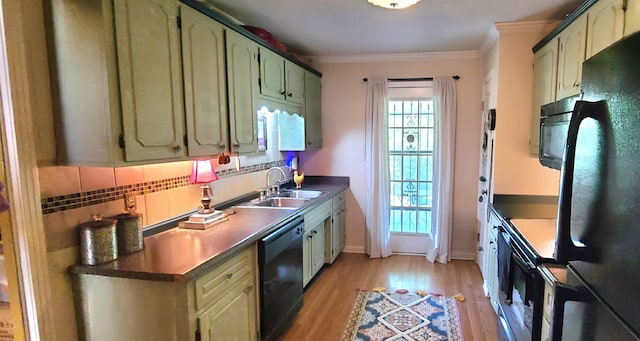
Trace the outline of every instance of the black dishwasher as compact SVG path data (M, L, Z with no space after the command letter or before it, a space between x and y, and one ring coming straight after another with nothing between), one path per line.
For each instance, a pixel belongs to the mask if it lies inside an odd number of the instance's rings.
M281 338L301 308L303 300L303 260L302 237L304 233L303 217L300 216L280 228L259 242L260 288L260 310L261 340L276 340Z

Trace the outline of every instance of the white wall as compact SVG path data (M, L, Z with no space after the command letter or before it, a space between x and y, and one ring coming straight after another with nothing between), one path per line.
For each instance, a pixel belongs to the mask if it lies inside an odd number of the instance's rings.
M543 38L552 26L547 22L496 23L499 38L484 55L484 76L492 69L497 71L498 78L497 91L495 154L494 175L494 194L553 195L557 195L559 187L559 171L544 167L539 162L537 158L529 155L529 143L531 124L533 46Z
M363 252L365 243L365 219L364 215L365 199L365 122L364 118L366 85L361 78L368 77L397 78L408 77L428 77L446 75L458 75L462 78L456 82L458 98L454 191L454 229L452 237L451 254L454 258L474 258L476 241L476 199L479 150L479 130L481 106L482 68L478 53L446 53L417 55L408 60L408 56L398 56L405 60L357 62L349 60L322 62L315 66L322 74L322 109L323 149L316 151L302 152L300 156L302 167L306 174L317 175L348 176L352 184L347 199L347 251Z

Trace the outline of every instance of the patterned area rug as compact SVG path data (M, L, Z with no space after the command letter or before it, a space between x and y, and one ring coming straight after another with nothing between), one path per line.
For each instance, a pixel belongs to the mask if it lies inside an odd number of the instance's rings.
M342 339L344 341L366 341L389 340L405 341L440 340L463 340L463 336L456 301L454 297L438 296L428 294L424 296L412 293L396 293L360 291L357 298Z

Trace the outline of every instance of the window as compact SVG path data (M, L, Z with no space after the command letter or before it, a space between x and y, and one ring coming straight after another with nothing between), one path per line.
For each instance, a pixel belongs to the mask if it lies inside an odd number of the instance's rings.
M435 138L435 115L431 96L419 98L398 98L393 96L394 92L389 91L388 104L388 120L390 195L390 232L395 233L426 234L430 232L431 225L434 144Z

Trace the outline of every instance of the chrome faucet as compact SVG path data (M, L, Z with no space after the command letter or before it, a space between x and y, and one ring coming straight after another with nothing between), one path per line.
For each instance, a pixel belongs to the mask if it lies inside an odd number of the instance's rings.
M280 189L280 184L284 182L286 179L286 173L279 167L272 167L267 171L266 176L266 188L260 191L260 199L263 200L265 196L267 196L271 194L274 194L279 193ZM281 177L278 181L277 180L275 185L271 186L269 181L270 179L271 172L275 170L276 170L280 172L281 176ZM265 192L267 193L262 193Z

